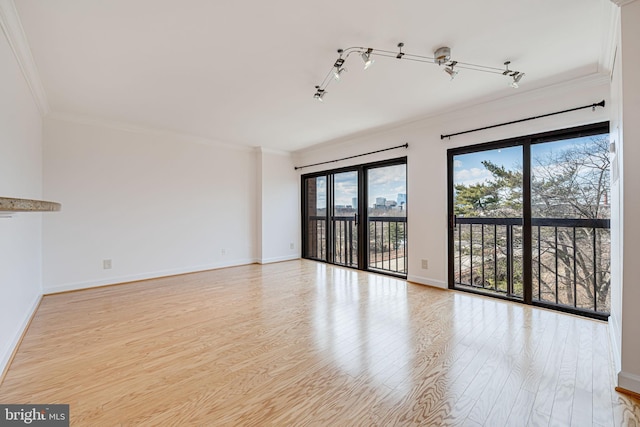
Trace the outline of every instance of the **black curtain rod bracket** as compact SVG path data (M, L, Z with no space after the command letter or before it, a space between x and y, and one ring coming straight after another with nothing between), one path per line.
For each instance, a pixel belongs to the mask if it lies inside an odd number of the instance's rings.
M392 150L400 148L408 148L409 144L405 142L405 144L397 146L379 150L374 151L365 153L342 158L334 160L327 161L301 166L295 166L294 169L297 170L310 167L331 163L337 162L350 159L364 156L378 153Z
M601 102L574 108L556 112L540 115L503 123L488 126L465 131L444 135L440 135L441 140L447 138L460 135L494 128L522 122L556 115L575 111L583 109L590 108L594 111L596 107L605 107L605 100L602 100Z

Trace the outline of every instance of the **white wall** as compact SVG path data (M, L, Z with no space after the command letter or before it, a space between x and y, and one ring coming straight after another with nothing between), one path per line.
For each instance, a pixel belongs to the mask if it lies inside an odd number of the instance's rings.
M622 195L622 174L624 163L622 138L622 73L621 54L617 54L612 65L610 108L611 113L610 128L610 142L614 144L615 150L611 157L612 172L611 177L611 292L611 315L609 319L610 335L616 372L621 371L621 343L622 335L621 331L622 313L622 279L624 228L623 218L624 202ZM616 44L615 49L620 49L620 39L619 10L617 7Z
M640 83L637 78L640 65L640 2L635 1L621 7L621 36L619 50L621 68L616 73L616 77L621 79L622 99L618 99L620 132L619 140L622 153L621 184L620 189L622 196L621 212L622 258L621 312L615 316L622 319L616 326L621 328L620 354L621 358L621 370L618 375L618 386L640 394L640 312L637 307L640 302L640 266L638 262L640 255L638 244L640 240L640 223L637 216L640 211L640 169L637 164L640 157L640 124L637 120L640 116Z
M256 158L253 150L212 143L208 145L194 138L160 132L121 129L96 122L53 118L45 119L44 134L44 193L46 198L63 203L63 212L45 217L43 228L43 281L45 293L249 263L257 261L256 239L258 206L256 183ZM112 269L103 269L104 259L112 259Z
M326 169L408 155L408 205L409 254L408 280L445 288L447 279L447 163L446 152L448 148L474 144L608 120L608 110L599 108L594 113L589 109L455 137L450 140L441 140L440 135L590 104L609 98L609 82L607 76L596 75L542 90L525 93L526 85L512 96L504 99L468 108L452 113L403 125L398 127L330 143L295 153L295 161L297 165L326 161L399 145L408 142L410 147L331 164ZM321 166L301 170L305 173L323 170ZM429 269L421 269L421 259L428 259Z
M300 208L299 175L295 170L290 153L277 152L263 148L259 150L260 172L259 186L261 211L259 216L260 220L259 240L261 249L260 258L261 263L275 262L299 258L300 254Z
M42 125L40 115L24 77L4 35L0 33L0 197L8 197L42 199ZM43 215L55 215L55 213L19 213L10 218L0 218L0 372L3 371L41 295L41 227Z

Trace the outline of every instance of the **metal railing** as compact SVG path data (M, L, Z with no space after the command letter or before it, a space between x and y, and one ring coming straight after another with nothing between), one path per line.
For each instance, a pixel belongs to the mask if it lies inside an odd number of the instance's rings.
M334 263L350 267L358 267L358 255L357 251L358 245L358 238L357 227L354 216L335 216L331 218L334 245L333 258Z
M326 244L326 218L323 216L310 216L308 218L305 255L308 258L326 261L327 257Z
M597 313L608 314L610 307L610 221L603 219L574 219L532 218L532 272L533 300L545 304L561 306ZM478 218L456 218L454 232L454 281L456 286L471 287L516 298L523 298L523 218Z
M407 217L388 217L379 216L368 218L369 234L369 248L368 267L373 270L377 270L406 275L407 273L407 258L406 254L407 244L407 231L406 227L407 221Z
M337 264L353 267L358 267L358 236L356 220L355 216L336 216L331 218L331 226L329 230L333 244L332 250L327 250L327 222L325 216L310 216L308 219L306 256L310 258L328 261ZM403 275L407 275L407 263L406 250L407 244L406 217L389 217L377 216L368 218L368 248L367 269Z

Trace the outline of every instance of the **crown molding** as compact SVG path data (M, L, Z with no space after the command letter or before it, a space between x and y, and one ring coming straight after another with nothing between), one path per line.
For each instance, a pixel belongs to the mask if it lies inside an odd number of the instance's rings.
M166 137L187 140L188 142L246 152L253 152L256 148L238 143L225 142L197 135L164 129L145 126L124 122L108 120L69 113L52 112L47 117L48 120L68 122L72 123L121 131L159 137Z
M604 35L602 42L601 53L598 66L598 70L600 73L607 74L611 77L614 66L615 55L618 41L618 36L620 17L620 8L609 2L602 2L601 25L604 25Z
M50 111L45 91L35 62L32 55L25 32L23 28L13 0L0 0L0 25L12 50L24 77L29 87L35 102L40 112L41 116L47 115Z
M637 0L612 0L610 1L620 7L624 6L633 2Z

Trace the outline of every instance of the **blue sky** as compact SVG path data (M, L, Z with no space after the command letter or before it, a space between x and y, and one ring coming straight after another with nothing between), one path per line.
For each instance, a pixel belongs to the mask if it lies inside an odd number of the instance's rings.
M406 194L406 165L396 165L377 168L369 169L368 174L368 186L369 200L367 204L369 206L373 205L377 197L384 197L388 200L397 200L397 194ZM358 185L356 172L337 173L334 177L335 195L335 205L352 205L352 199L357 196L357 189ZM323 179L317 179L318 208L325 207L326 201L326 193L325 189L326 181Z
M521 170L522 166L522 147L510 147L502 149L485 151L460 155L454 157L454 183L469 185L480 183L491 178L491 173L480 163L484 160L490 160L494 163L500 166L504 166L507 170ZM573 146L590 142L592 137L583 137L552 142L532 145L531 152L533 173L535 174L536 163L535 158L543 157L553 152L557 153L564 151Z

